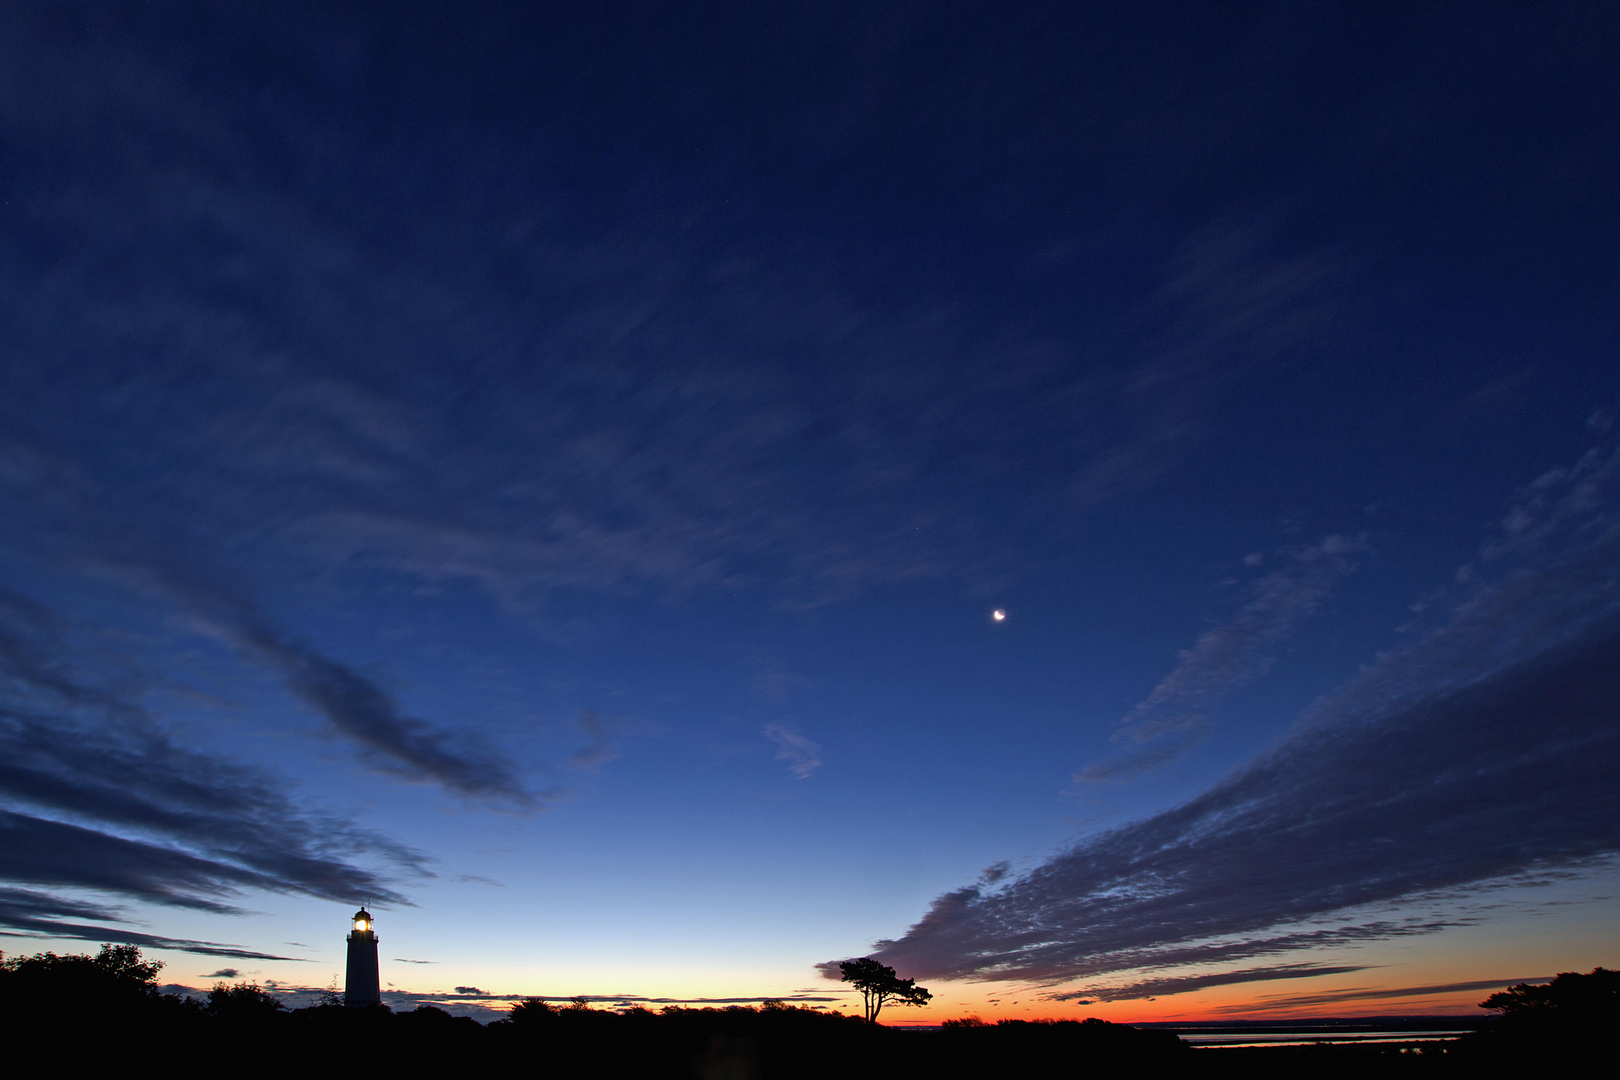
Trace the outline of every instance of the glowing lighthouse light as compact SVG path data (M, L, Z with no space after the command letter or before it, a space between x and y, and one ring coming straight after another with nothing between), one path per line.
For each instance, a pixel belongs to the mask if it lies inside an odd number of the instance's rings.
M373 930L374 921L370 913L363 907L353 915L353 930L347 937L348 949L346 971L345 1002L348 1006L363 1007L381 1005L378 959L378 939Z

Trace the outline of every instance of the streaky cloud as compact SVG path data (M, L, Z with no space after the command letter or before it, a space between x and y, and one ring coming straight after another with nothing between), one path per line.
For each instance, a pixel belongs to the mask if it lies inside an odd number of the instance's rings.
M1112 439L1082 458L1069 488L1075 500L1091 504L1126 491L1149 487L1209 434L1209 403L1264 372L1280 356L1304 344L1334 314L1333 282L1344 275L1344 267L1322 251L1285 257L1269 249L1273 226L1262 220L1224 217L1188 232L1162 268L1163 280L1153 296L1124 320L1140 337L1140 359L1118 375L1106 396L1110 408L1094 422L1097 429L1111 430Z
M789 770L796 779L807 779L822 763L819 746L801 734L779 724L767 724L764 729L766 736L779 747L774 758L788 763Z
M143 933L122 927L63 921L63 917L116 920L117 914L99 906L67 898L18 889L0 887L0 925L10 929L0 931L0 936L60 938L135 945L148 948L165 949L226 958L301 961L305 959L241 949L231 945L188 939L179 939Z
M1367 547L1364 540L1331 534L1316 544L1297 547L1284 553L1285 564L1250 585L1246 602L1229 622L1203 633L1192 647L1181 651L1176 667L1125 717L1112 740L1132 748L1112 760L1088 766L1074 777L1078 784L1126 779L1172 760L1210 733L1208 711L1234 690L1263 675L1273 665L1272 651L1292 634L1302 621L1319 610L1339 580L1355 569L1355 557Z
M521 809L533 809L542 804L539 795L527 789L509 765L491 755L473 753L452 746L448 735L432 730L426 722L405 714L393 696L371 679L306 642L276 628L260 608L240 592L224 586L198 570L188 570L154 553L143 553L111 570L113 574L131 585L165 596L186 609L200 628L280 673L290 691L326 719L333 729L359 747L368 762L383 771L415 780L437 783L460 795L494 801Z
M1044 995L1049 1000L1058 1001L1087 1000L1091 1002L1108 1002L1167 996L1221 986L1351 973L1367 969L1365 965L1327 965L1311 963L1294 963L1255 968L1152 978L1118 986L1093 987Z
M44 861L58 856L53 844L69 840L69 833L45 836L45 832L76 829L67 860L51 872L61 875L111 873L135 894L154 899L158 892L147 872L187 870L170 879L174 885L213 879L226 888L272 882L274 889L340 898L377 889L376 896L398 902L402 899L375 874L346 862L337 851L371 851L415 873L424 869L420 857L401 846L337 820L312 815L296 807L265 774L177 746L151 724L107 726L0 710L0 796L55 814L97 823L100 829L127 830L213 854L210 858L49 820L6 812L12 825L38 843L33 856ZM20 849L10 853L17 873L45 873L44 862L27 872ZM189 893L182 888L167 892L177 903ZM111 869L128 861L128 874Z
M97 830L0 810L0 879L40 885L95 889L156 902L227 914L238 913L236 908L208 897L245 887L273 884L274 879L222 861L201 858L179 850L126 839Z
M409 902L391 885L392 874L362 865L356 858L370 856L410 876L428 873L419 853L344 820L313 811L295 802L272 774L180 745L137 701L126 697L101 672L76 669L73 651L57 632L57 621L43 606L14 593L0 595L0 837L0 879L52 889L86 890L127 900L225 913L236 912L232 897L244 891L261 890L345 901L359 894L391 903ZM62 922L61 918L120 921L117 910L56 895L10 891L0 910L0 925L113 940L114 928ZM151 937L131 931L115 931L133 944Z
M579 730L586 743L569 759L574 767L587 770L593 770L616 758L618 754L606 725L600 715L592 710L583 710L578 717Z
M395 775L438 784L459 795L531 810L542 804L541 796L527 789L510 765L491 754L478 752L403 711L394 697L375 681L282 627L226 572L198 552L201 547L182 524L161 525L62 466L73 478L55 498L51 513L34 516L50 519L49 535L58 560L67 560L73 573L95 575L134 590L144 602L159 600L178 607L192 627L228 644L241 655L278 673L289 692L325 719L334 731L358 747L368 764ZM0 588L0 677L9 673L22 685L80 703L96 693L87 680L67 680L31 639L49 636L52 616L35 601L12 590ZM46 455L32 453L28 473L39 473ZM20 487L38 504L38 477ZM101 695L94 703L115 708L120 702Z
M1081 842L993 892L977 885L946 893L902 938L878 943L875 955L914 977L1066 981L1112 971L1193 962L1200 950L1225 950L1226 958L1320 947L1325 939L1289 928L1338 916L1351 928L1381 904L1428 901L1521 875L1598 866L1620 848L1620 704L1620 524L1596 509L1590 483L1567 494L1590 507L1568 530L1537 538L1538 562L1516 568L1451 605L1450 621L1408 648L1382 657L1343 690L1319 702L1281 744L1186 804ZM1399 920L1381 933L1423 932L1447 921Z
M1241 1004L1220 1007L1215 1011L1223 1013L1256 1013L1282 1011L1356 1001L1423 997L1444 994L1499 990L1518 983L1548 982L1553 976L1531 976L1533 977L1477 980L1415 986L1387 988L1355 988L1311 994L1264 998Z
M0 879L47 886L100 890L134 899L225 914L238 913L238 908L217 898L248 889L309 895L332 900L345 900L371 884L379 899L406 904L405 898L366 871L336 861L289 852L278 858L253 860L269 864L265 870L225 857L203 857L172 846L127 839L108 832L0 809ZM301 879L290 879L273 872L276 865L305 874Z
M537 796L526 788L510 768L499 760L452 749L445 735L431 731L426 723L404 714L393 697L372 680L305 644L274 634L261 625L250 624L239 628L239 641L284 671L289 688L326 718L336 730L353 741L385 770L416 779L436 782L461 795L491 799L529 810L539 805Z

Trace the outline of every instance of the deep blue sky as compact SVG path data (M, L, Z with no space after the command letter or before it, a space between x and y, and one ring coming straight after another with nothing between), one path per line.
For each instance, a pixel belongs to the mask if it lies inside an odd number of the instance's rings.
M394 5L22 3L0 13L0 875L0 917L24 949L69 939L142 941L195 983L231 954L260 978L324 985L349 905L371 896L401 957L445 965L384 972L400 989L709 996L827 994L812 965L872 950L925 979L959 979L948 1007L1090 1003L1194 1011L1482 982L1614 960L1613 874L1620 566L1616 20L1599 6L1457 5Z

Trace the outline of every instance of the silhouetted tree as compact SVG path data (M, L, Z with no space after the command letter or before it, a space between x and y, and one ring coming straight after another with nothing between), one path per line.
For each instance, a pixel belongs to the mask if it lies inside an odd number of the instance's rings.
M1462 1052L1499 1065L1504 1056L1525 1063L1553 1060L1572 1062L1590 1054L1607 1051L1614 1032L1620 1029L1620 972L1597 968L1586 974L1565 972L1544 984L1519 983L1488 997L1480 1006L1501 1013L1500 1018L1482 1030L1464 1037L1459 1048Z
M162 961L143 961L138 947L129 944L121 945L103 944L93 963L110 978L133 985L141 985L154 990L157 976L164 966Z
M917 986L914 979L900 979L893 969L871 958L859 958L839 962L842 981L850 983L862 992L865 1017L868 1022L875 1024L882 1007L887 1002L903 1005L922 1005L931 1000L931 994L927 989Z
M469 1045L483 1033L482 1027L470 1017L455 1016L440 1008L424 1004L409 1012L397 1014L393 1027L415 1042L420 1048L449 1050L456 1047Z
M217 1019L235 1023L254 1023L266 1021L283 1011L283 1005L279 1000L256 984L242 982L234 985L218 983L211 989L206 1010L209 1015Z
M555 1020L557 1012L546 1000L536 997L531 997L514 1002L508 1013L508 1019L516 1026L527 1029Z
M60 1004L71 1000L81 1005L100 1000L125 1000L157 997L156 978L163 965L161 961L144 961L137 946L104 944L97 956L79 955L59 956L52 952L0 960L0 976L8 990L41 999L58 998Z
M162 996L155 985L161 962L143 960L137 947L130 945L104 945L98 955L58 955L50 952L0 960L0 1015L10 1030L44 1040L61 1037L87 1023L116 1040L128 1033L168 1023L185 1023L197 1017L195 1008L176 996Z
M1568 972L1559 974L1548 984L1517 984L1489 996L1479 1007L1501 1012L1504 1017L1569 1015L1572 1020L1582 1015L1620 1017L1620 973L1599 967L1586 974Z

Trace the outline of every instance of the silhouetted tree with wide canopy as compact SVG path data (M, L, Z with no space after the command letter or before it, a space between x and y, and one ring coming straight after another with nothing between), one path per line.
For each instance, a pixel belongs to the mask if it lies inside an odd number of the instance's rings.
M136 945L104 944L98 955L59 955L51 952L0 959L0 1027L44 1045L65 1044L84 1028L93 1027L107 1046L155 1027L182 1025L190 1018L194 1008L176 996L160 994L156 982L162 963L143 959Z
M1620 972L1599 967L1586 974L1571 972L1560 973L1548 984L1520 983L1493 994L1480 1004L1482 1008L1500 1011L1504 1017L1560 1014L1620 1017Z
M137 946L103 944L98 955L58 955L52 952L0 960L0 986L8 997L16 994L18 998L72 1000L84 1005L95 1003L125 1003L157 997L156 978L163 965L160 961L144 961Z
M509 1009L508 1018L511 1023L525 1029L550 1022L555 1021L557 1012L546 1000L536 997L529 997L513 1003Z
M280 1001L256 984L241 982L234 985L217 983L210 992L206 1010L211 1017L238 1024L266 1023L285 1010Z
M1558 974L1550 983L1519 983L1489 996L1480 1006L1501 1013L1499 1020L1463 1040L1464 1050L1499 1063L1504 1054L1511 1058L1541 1062L1551 1059L1574 1061L1591 1054L1609 1052L1614 1031L1620 1030L1620 972L1597 967L1588 973L1567 972Z
M893 968L868 957L841 961L839 965L842 981L852 983L862 994L866 1021L875 1024L882 1006L888 1002L903 1005L925 1005L932 997L929 990L917 986L914 979L900 979Z

